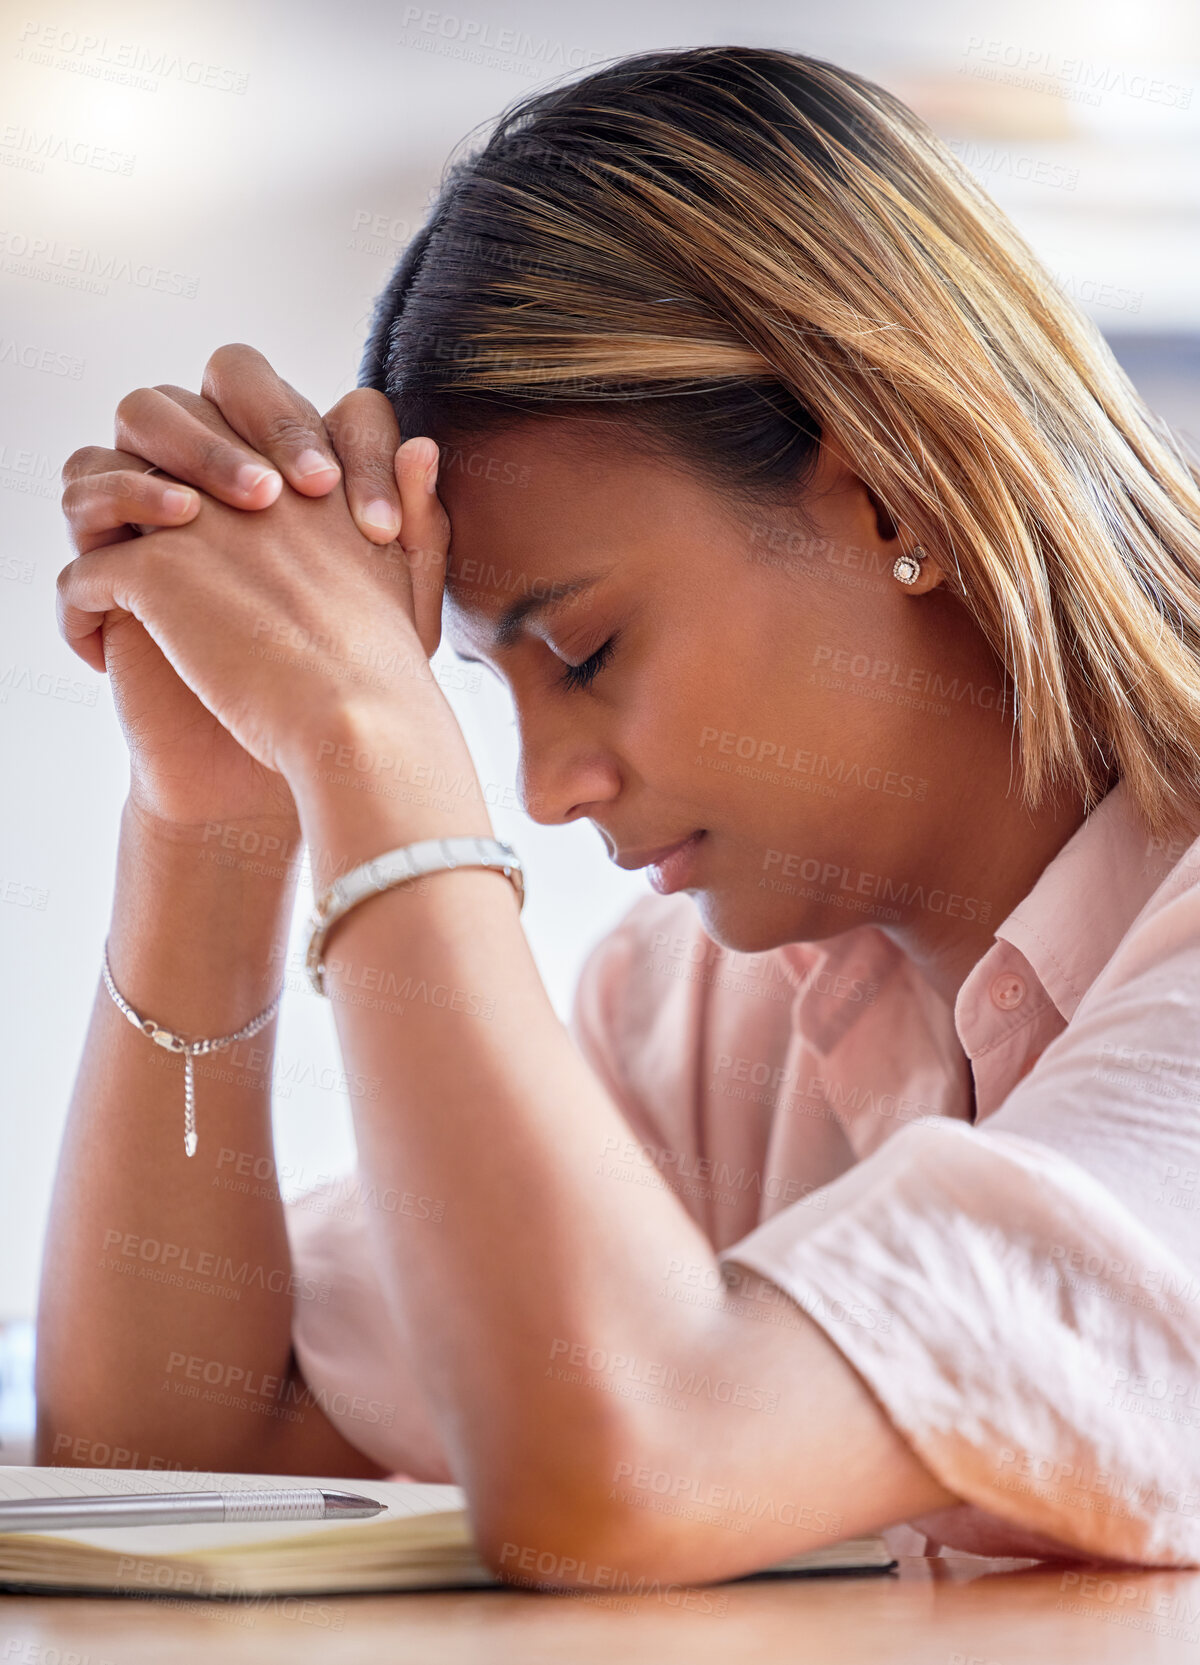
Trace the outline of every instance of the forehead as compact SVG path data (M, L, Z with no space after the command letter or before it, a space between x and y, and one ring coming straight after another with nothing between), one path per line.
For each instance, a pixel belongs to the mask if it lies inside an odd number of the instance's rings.
M574 508L591 468L572 466L545 436L522 432L460 443L452 442L442 448L437 490L451 521L451 540L446 573L446 599L456 613L483 616L503 608L521 594L554 592L570 575L571 555L583 526Z
M610 429L581 420L545 418L485 438L444 443L437 488L452 523L445 595L451 617L465 624L492 625L525 597L561 599L583 591L583 580L630 556L648 534L663 496L663 464L616 441Z

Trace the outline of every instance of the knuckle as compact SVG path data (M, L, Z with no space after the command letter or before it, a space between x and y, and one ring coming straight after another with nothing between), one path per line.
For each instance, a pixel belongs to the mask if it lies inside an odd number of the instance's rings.
M136 421L139 415L153 399L155 390L144 386L135 389L123 396L116 408L116 417L121 426L128 426Z
M197 470L203 475L208 476L225 473L236 466L236 453L229 443L218 435L206 433L197 437L195 444L195 454Z
M85 474L99 472L108 465L107 460L112 453L98 446L89 445L76 449L66 460L60 475L66 484L71 484Z
M310 422L295 410L279 410L266 415L262 420L259 442L269 447L279 447L285 449L300 448L312 444L317 437Z
M399 429L395 414L388 400L376 390L356 389L344 396L326 415L326 427L341 456L354 461L358 466L378 461L384 472L391 476L394 454L399 442Z
M244 366L248 359L262 357L253 348L243 343L229 343L216 348L210 355L206 365L206 373L216 377L225 372L236 370L240 366Z
M57 574L55 582L56 594L57 599L63 603L69 602L77 570L78 555L64 564Z
M350 449L339 449L339 454L349 476L390 500L398 501L398 492L390 455L376 450L357 451Z

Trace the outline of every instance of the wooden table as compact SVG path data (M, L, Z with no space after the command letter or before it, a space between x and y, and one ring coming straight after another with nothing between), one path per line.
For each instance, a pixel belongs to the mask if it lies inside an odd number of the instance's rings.
M657 1665L678 1659L692 1665L812 1661L825 1665L1099 1665L1109 1662L1195 1662L1200 1655L1200 1572L1091 1572L1080 1566L945 1557L902 1559L898 1574L746 1582L633 1597L604 1593L559 1597L515 1590L319 1598L279 1598L278 1604L12 1596L0 1596L0 1665L205 1665L307 1665L407 1665Z

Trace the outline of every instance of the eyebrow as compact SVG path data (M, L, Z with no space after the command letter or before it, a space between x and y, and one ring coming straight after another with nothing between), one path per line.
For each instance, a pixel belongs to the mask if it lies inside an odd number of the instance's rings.
M507 649L515 643L523 623L532 616L555 608L565 601L595 586L605 574L593 573L570 580L556 581L548 592L543 594L528 594L519 598L503 612L492 633L492 646L499 650ZM458 658L475 663L481 662L472 655L459 653Z

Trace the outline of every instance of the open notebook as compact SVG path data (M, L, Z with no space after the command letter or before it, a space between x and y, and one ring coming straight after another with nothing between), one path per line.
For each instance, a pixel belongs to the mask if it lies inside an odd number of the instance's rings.
M496 1585L497 1581L475 1558L462 1491L454 1486L347 1479L46 1467L0 1467L0 1499L171 1491L309 1487L348 1490L387 1504L388 1514L366 1520L100 1528L87 1531L0 1533L0 1588L31 1587L186 1596L302 1594ZM778 1564L770 1573L885 1570L895 1564L881 1537L843 1541Z

